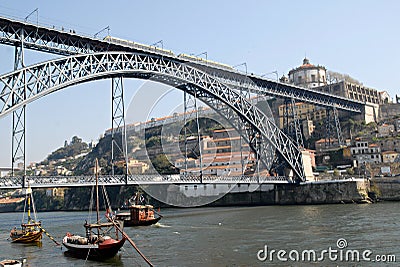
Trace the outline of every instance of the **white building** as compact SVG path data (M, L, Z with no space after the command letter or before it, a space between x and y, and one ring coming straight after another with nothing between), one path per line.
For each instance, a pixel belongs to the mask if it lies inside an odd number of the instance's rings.
M316 66L310 63L308 59L304 57L303 65L289 71L289 82L298 86L308 88L312 88L326 85L326 68L322 66Z
M370 144L369 145L367 141L356 141L354 146L350 148L351 154L356 161L358 166L359 166L366 163L378 163L382 162L381 154L381 150L379 146L375 144Z

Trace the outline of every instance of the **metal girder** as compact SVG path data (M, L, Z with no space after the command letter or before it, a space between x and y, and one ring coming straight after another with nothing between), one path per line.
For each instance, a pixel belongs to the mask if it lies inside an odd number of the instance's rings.
M204 71L234 89L239 90L242 88L246 88L252 93L269 96L284 98L294 99L298 101L309 103L325 107L336 107L337 109L360 113L361 113L365 104L361 102L311 89L296 86L275 81L252 75L245 75L241 73L230 73L232 72L218 70L218 71L204 69Z
M128 174L127 145L127 139L125 119L125 110L123 92L124 92L123 85L123 77L112 77L112 112L111 141L111 155L112 175L114 175L115 155L115 148L118 148L119 152L123 154L125 163L125 173ZM120 144L116 139L116 133L117 129L122 129L122 131L119 131L121 135L121 140Z
M82 53L91 53L97 51L103 51L107 48L98 44L98 40L82 36L75 34L71 31L65 31L44 27L26 22L19 21L1 17L0 20L0 42L9 45L18 45L23 41L25 48L46 52L67 55Z
M262 135L282 156L300 180L305 180L301 157L301 153L296 145L260 110L241 95L224 84L203 72L189 65L162 57L133 53L108 52L84 55L77 55L49 61L36 65L28 67L0 76L0 118L8 113L41 97L72 85L92 80L121 76L148 79L178 88L183 85L189 93L200 98L218 99L227 105ZM26 98L19 97L19 90L24 90Z
M119 43L114 43L90 37L79 35L70 30L65 31L33 24L0 17L0 43L8 45L14 45L18 44L23 40L25 48L63 55L82 54L107 51L121 51L136 52L140 51L143 53L157 55L157 51L144 51L128 45ZM188 63L197 68L202 70L212 77L228 85L233 89L245 92L248 92L270 96L286 98L293 98L297 101L305 102L326 107L331 107L336 106L337 109L350 111L359 113L363 110L364 103L346 98L314 90L286 84L256 76L241 73L234 69L218 68L217 66L205 65L198 62L183 60L175 56L171 56L171 58L182 63ZM25 32L25 35L21 36L21 32Z
M197 156L199 160L199 173L200 179L203 175L203 154L201 140L201 136L199 122L198 101L196 95L191 95L184 91L184 134L185 142L184 140L185 152L185 175L189 174L188 173L188 161L187 163L188 157L188 137L194 134L194 132L188 133L189 127L187 118L189 114L195 114L196 127L197 147L200 153ZM190 152L194 152L195 148Z
M292 139L296 141L296 142L300 148L304 148L304 144L302 134L300 122L297 113L296 101L292 98L293 99L285 99L285 105L283 121L284 121L284 126L283 126L286 134L290 136Z
M71 187L94 186L96 182L94 176L24 176L26 177L17 176L13 177L3 177L0 181L0 189L14 189L23 187L22 181L25 180L33 188L66 187ZM202 183L199 176L162 175L128 175L125 183L126 175L101 175L99 178L99 185L149 185L172 184L198 184ZM252 176L234 176L218 177L216 180L215 176L203 176L203 183L218 184L257 184L261 183L266 184L283 184L288 183L287 177L281 177L261 176L257 178Z
M337 110L334 106L333 108L329 108L326 110L327 114L327 116L325 122L325 130L326 128L325 135L326 135L325 140L325 146L331 146L333 141L332 137L335 131L339 147L343 145L344 145L340 123L338 114Z
M345 145L344 142L342 134L342 132L340 124L338 112L336 108L336 107L331 108L333 109L334 118L335 122L335 126L337 135L338 141L339 146Z
M11 173L14 177L16 167L17 168L17 164L22 161L23 167L23 172L26 176L26 164L25 145L26 141L25 134L26 133L25 124L26 106L24 105L18 109L13 111L12 122L12 150L11 161L12 169ZM24 57L23 42L19 46L15 46L14 70L16 70L24 67ZM18 98L19 97L25 98L26 96L23 87L17 91ZM11 100L14 102L16 99Z
M246 121L242 118L233 110L227 105L218 99L216 98L204 98L204 97L200 99L225 119L228 124L233 127L250 147L255 154L258 161L256 162L257 170L254 175L259 176L259 170L261 164L263 170L269 170L272 164L273 160L275 156L275 151L272 145L262 136L258 130L253 127ZM246 162L242 160L241 164L245 165L248 163L248 159Z

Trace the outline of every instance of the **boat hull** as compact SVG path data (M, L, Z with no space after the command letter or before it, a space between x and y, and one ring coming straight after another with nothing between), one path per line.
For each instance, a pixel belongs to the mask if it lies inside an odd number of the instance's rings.
M153 219L142 220L136 221L128 219L123 220L124 222L124 227L144 226L148 226L157 223L161 218L162 217L158 217Z
M18 233L21 231L16 230L12 230L10 234L11 242L20 243L33 243L40 242L42 238L42 231L34 231L23 233Z
M88 244L86 245L72 244L67 241L67 237L64 237L62 244L67 248L68 254L74 257L86 259L87 258L93 260L105 260L113 257L117 254L120 249L124 244L126 239L124 238L120 240L116 240L106 241L99 244Z

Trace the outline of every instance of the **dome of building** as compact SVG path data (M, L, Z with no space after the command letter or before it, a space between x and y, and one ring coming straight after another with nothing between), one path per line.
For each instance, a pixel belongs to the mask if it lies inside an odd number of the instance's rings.
M291 70L288 75L289 77L289 82L298 86L309 88L317 87L321 86L326 85L326 68L323 66L316 66L310 63L309 59L305 57L302 65L296 68Z

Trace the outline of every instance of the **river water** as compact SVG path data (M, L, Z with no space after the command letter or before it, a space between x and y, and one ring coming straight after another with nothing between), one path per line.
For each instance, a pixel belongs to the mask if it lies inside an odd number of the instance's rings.
M173 209L160 210L164 217L157 226L124 228L136 244L155 266L365 266L399 266L400 258L400 201L375 204L311 205L299 206L273 206ZM56 247L44 234L41 246L10 243L7 239L11 228L20 223L22 213L0 213L0 259L11 258L26 258L28 266L147 266L127 241L118 257L105 262L95 262L72 258L65 255L65 248ZM87 216L87 212L43 212L38 215L44 228L60 241L67 231L83 235L83 224ZM348 250L359 251L360 255L368 249L372 252L358 262L357 258L345 257L340 258L338 253L346 254ZM301 256L304 250L313 250L317 253L316 259ZM277 253L265 258L265 250L269 256L272 250L287 252L278 259ZM376 255L391 262L395 256L397 262L375 263ZM330 255L321 253L329 248L339 251Z

